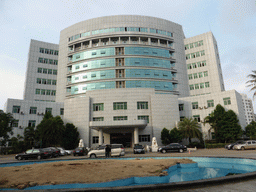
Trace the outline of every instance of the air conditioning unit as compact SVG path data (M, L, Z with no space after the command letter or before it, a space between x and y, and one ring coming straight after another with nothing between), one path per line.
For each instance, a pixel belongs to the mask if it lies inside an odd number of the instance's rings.
M24 115L24 112L22 111L19 113L22 115Z

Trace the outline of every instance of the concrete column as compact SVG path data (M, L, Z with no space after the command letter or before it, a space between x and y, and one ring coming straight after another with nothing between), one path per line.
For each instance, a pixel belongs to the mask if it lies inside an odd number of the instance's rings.
M103 133L102 129L99 129L99 145L102 145L103 143Z
M139 133L138 128L134 128L134 144L139 144Z
M148 38L148 45L151 45L151 38Z

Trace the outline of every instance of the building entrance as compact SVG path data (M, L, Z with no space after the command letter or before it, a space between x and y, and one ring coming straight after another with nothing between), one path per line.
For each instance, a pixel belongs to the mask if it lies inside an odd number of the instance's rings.
M126 147L131 147L132 145L132 133L111 133L110 136L110 144L123 144L125 148Z

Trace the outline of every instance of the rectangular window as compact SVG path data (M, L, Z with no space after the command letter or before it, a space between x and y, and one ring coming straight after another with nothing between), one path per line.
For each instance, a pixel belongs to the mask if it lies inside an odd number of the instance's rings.
M41 84L41 79L39 78L37 78L37 84Z
M35 127L36 125L36 121L34 120L29 120L28 127Z
M54 51L52 50L50 50L50 54L53 55Z
M48 63L48 59L44 59L43 63L47 64Z
M190 89L190 90L194 90L194 85L189 85Z
M88 65L86 64L84 64L83 67L84 68L88 67Z
M42 73L42 68L38 68L37 72L40 73Z
M91 74L91 77L96 77L96 74Z
M52 85L56 85L56 80L52 80Z
M64 108L60 108L60 115L64 115Z
M126 116L114 116L113 119L113 121L119 121L128 120L128 117Z
M85 75L84 74L83 79L87 79L87 75Z
M14 120L12 124L12 127L18 127L19 120Z
M92 143L95 144L99 143L99 137L97 136L93 136L92 139ZM104 142L104 135L103 137L103 144Z
M137 102L137 109L148 109L148 102Z
M139 135L139 142L150 142L150 135Z
M201 72L198 73L199 78L202 78L203 77L203 73Z
M19 113L20 111L20 106L13 106L12 114L13 113Z
M192 105L192 109L198 109L198 102L193 102Z
M52 69L48 69L48 74L52 74Z
M55 50L54 53L54 55L58 55L58 52L60 51Z
M179 104L179 111L184 111L184 104Z
M193 78L192 74L189 74L188 76L189 80L193 79Z
M200 89L203 89L204 87L204 83L200 83Z
M93 105L93 111L104 111L104 103L96 103L94 104Z
M93 117L93 121L104 121L104 117Z
M192 65L191 64L187 64L187 69L192 69Z
M206 66L206 61L202 61L202 66Z
M74 69L79 69L81 67L78 65L74 67L76 68Z
M92 55L96 55L96 52L92 52Z
M205 88L208 88L209 86L209 82L205 82Z
M199 89L199 84L195 84L195 89Z
M149 123L149 116L138 116L138 118L137 116L138 120L147 120L147 123Z
M36 89L35 95L36 94L40 94L40 89Z
M52 96L55 96L56 94L56 90L52 90L51 93Z
M185 45L185 50L188 50L189 49L189 45L187 45L189 44Z
M45 95L45 90L43 88L41 91L41 95Z
M30 107L29 115L30 114L36 114L37 110L37 107Z
M224 104L225 105L231 105L231 101L230 97L226 97L228 98L223 98Z
M42 53L44 53L44 48L40 48L39 52Z
M203 44L203 40L201 41L199 41L198 44L200 46L204 45Z
M46 74L47 74L47 69L43 68L43 73Z
M196 57L195 53L191 53L191 58L195 58Z
M194 73L193 75L195 80L196 79L198 78L197 73Z
M192 63L193 68L197 68L197 67L196 63Z
M45 113L46 113L50 112L48 113L52 114L52 108L46 108Z
M79 77L75 77L75 80L79 80Z
M203 50L204 51L200 51L202 57L203 56L205 55L205 51Z
M214 107L214 100L207 100L207 107Z
M208 71L204 71L203 74L204 72L204 77L207 77L208 75Z
M58 60L54 60L53 64L56 65L58 65Z
M53 60L51 59L49 59L49 64L53 64Z
M53 75L57 75L57 70L53 70Z
M186 60L190 59L190 54L186 54Z
M192 42L191 44L190 42L190 49L194 47Z
M114 102L113 105L113 110L127 110L127 102Z
M46 90L46 95L50 95L51 94L51 90Z
M196 57L200 57L200 52L196 52Z
M43 63L43 58L39 58L38 61L38 63Z
M49 54L49 49L45 49L45 53L48 54Z
M193 118L198 122L200 122L200 115L194 115Z
M46 79L42 79L42 84L47 84L47 80Z

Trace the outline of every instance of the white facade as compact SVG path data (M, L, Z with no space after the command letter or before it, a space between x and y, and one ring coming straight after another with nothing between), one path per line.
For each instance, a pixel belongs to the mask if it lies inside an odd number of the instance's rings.
M253 121L255 121L254 112L252 101L252 100L248 98L246 94L241 94L242 98L243 106L245 114L245 118L246 122L247 125L251 123Z
M190 92L190 96L195 96L214 93L216 92L225 91L220 61L218 50L217 43L211 31L203 34L188 38L184 40L185 48L187 69L189 82Z

